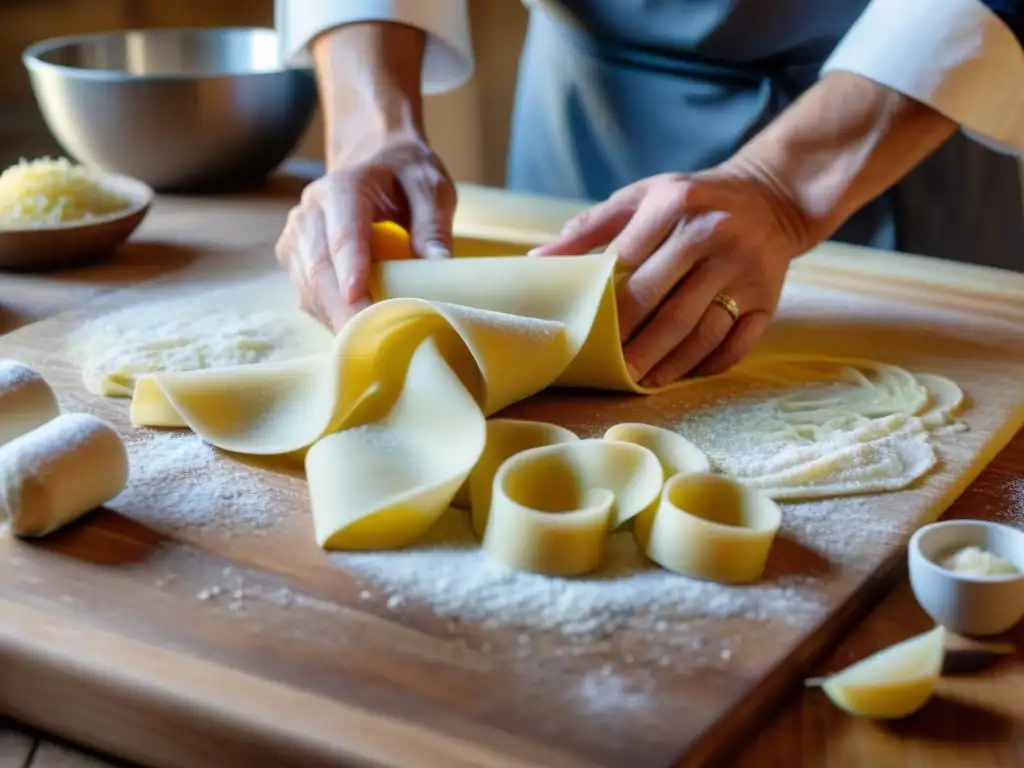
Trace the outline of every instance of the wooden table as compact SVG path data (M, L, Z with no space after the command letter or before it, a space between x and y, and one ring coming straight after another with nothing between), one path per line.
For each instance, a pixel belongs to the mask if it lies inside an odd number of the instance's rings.
M785 706L738 750L734 763L739 766L951 765L1006 766L1024 764L1024 694L1022 688L1024 654L1019 651L988 671L968 677L942 679L940 693L923 712L897 724L880 725L858 720L841 713L818 691L794 691ZM165 253L129 244L106 263L49 275L3 275L0 280L0 331L6 333L20 326L81 305L104 293L151 279L175 268L183 255L170 248ZM1003 520L1024 526L1024 432L1013 441L945 516ZM903 573L895 587L833 654L819 665L820 674L835 670L878 649L931 626L914 600ZM106 760L25 730L17 724L0 720L0 768L72 768L113 764ZM225 247L264 243L270 248L279 223L263 215L260 194L245 199L227 198L220 203L241 219L224 235ZM191 205L207 204L189 200L161 200L145 224L148 233L172 231ZM278 184L262 195L294 194L295 184ZM880 594L892 584L879 584ZM1015 638L1024 642L1024 629Z

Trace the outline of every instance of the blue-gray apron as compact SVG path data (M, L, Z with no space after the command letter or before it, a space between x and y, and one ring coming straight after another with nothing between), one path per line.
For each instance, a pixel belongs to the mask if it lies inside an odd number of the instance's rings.
M509 155L508 186L514 189L592 201L603 199L625 184L662 172L698 170L719 163L813 84L824 60L867 5L865 0L616 0L530 0L533 8L521 60ZM848 242L1024 271L1024 208L1019 161L986 149L958 134L894 188L859 211L833 238Z

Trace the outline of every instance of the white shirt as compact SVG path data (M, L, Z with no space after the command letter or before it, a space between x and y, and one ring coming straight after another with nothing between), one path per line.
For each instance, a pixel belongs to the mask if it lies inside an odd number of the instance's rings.
M959 124L969 136L1001 152L1024 155L1024 52L1007 26L978 0L873 0L822 67L822 74L839 69L861 75L928 105ZM389 20L424 29L428 39L424 62L423 93L441 93L461 85L473 74L474 64L466 0L275 0L275 17L280 39L282 60L294 66L310 64L308 45L315 36L332 28L359 21Z

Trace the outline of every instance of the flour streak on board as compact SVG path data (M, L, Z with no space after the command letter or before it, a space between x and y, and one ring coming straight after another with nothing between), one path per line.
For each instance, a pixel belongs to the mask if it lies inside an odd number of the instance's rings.
M274 523L281 507L275 503L274 492L256 483L232 461L193 433L186 431L141 431L126 440L130 465L128 487L109 506L158 530L177 531L203 529L226 533L241 529L248 533L264 532Z

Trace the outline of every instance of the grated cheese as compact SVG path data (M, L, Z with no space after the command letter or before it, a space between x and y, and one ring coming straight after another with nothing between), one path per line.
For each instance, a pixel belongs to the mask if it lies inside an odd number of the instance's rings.
M977 546L968 546L958 550L942 560L941 565L946 568L959 573L972 576L997 576L1017 574L1021 573L1012 562Z
M52 159L45 157L30 161L23 159L0 173L0 229L18 229L41 228L76 222L83 222L126 209L131 202L106 188L97 174L84 166L72 164L65 158Z

